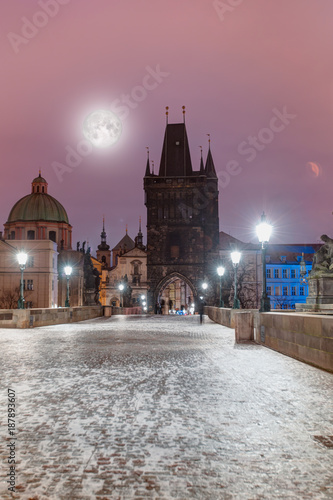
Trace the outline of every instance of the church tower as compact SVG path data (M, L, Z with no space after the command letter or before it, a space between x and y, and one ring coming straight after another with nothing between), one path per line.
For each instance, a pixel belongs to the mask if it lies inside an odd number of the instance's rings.
M159 303L166 303L165 312L171 307L188 307L190 302L195 302L202 293L202 284L206 279L210 286L206 296L207 302L212 302L215 291L216 275L219 253L218 181L209 142L209 148L205 167L201 155L200 170L193 170L185 122L185 108L183 107L184 123L166 124L159 173L155 175L150 169L149 154L148 156L144 180L145 202L147 209L147 269L150 288L149 306Z
M111 255L110 247L106 242L105 221L103 216L103 228L101 234L101 242L98 246L97 253L96 251L97 260L102 263L105 267L110 267Z

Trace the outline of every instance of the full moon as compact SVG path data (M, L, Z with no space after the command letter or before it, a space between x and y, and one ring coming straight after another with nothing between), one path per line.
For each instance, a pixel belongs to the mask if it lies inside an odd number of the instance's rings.
M91 142L94 146L103 148L110 146L116 143L120 137L122 132L122 123L116 114L108 110L99 110L91 113L85 118L83 125L83 131L85 138Z

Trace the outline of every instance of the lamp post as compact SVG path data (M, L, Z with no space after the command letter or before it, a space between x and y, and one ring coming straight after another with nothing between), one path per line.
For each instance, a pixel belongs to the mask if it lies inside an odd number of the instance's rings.
M120 306L122 309L123 305L123 295L124 285L122 284L121 283L118 287L120 291Z
M219 307L224 307L224 301L222 299L222 278L225 272L225 268L223 266L219 266L217 269L217 272L220 278L220 300Z
M271 310L270 303L270 299L267 295L266 278L266 253L267 247L272 231L272 226L267 222L265 213L263 212L260 223L256 226L256 230L259 241L262 246L262 256L263 278L263 285L261 301L259 312L268 312Z
M24 309L24 305L23 280L23 274L26 264L28 256L25 252L18 252L17 257L21 272L20 285L20 297L18 301L18 309Z
M234 296L233 309L239 309L240 307L240 302L237 296L237 268L240 261L241 255L240 251L235 251L231 253L231 258L234 268Z
M145 312L147 311L147 304L145 295L141 295L142 307Z
M300 269L301 283L307 283L306 275L307 273L306 267L306 263L304 258L304 254L302 251L302 255L300 263Z
M65 266L65 268L64 269L67 281L66 297L65 306L66 307L70 307L69 298L69 281L72 271L72 267L70 266Z

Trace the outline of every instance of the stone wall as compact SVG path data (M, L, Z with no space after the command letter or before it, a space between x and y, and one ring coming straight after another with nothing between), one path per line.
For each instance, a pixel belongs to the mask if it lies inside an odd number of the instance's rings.
M258 315L255 319L254 337L257 342L267 346L282 353L330 371L333 371L333 316L289 313L265 313Z
M25 328L51 325L76 322L98 317L103 316L103 308L100 306L90 306L88 307L53 308L37 309L24 309L0 310L0 328Z
M292 357L329 371L333 371L333 316L314 314L289 313L280 312L260 313L256 310L236 310L212 307L206 307L205 312L213 321L228 327L235 329L236 342L248 341L253 340L260 344L271 348L281 353Z

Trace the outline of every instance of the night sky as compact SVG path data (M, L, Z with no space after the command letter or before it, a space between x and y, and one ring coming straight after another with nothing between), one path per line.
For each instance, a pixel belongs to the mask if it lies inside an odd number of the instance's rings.
M40 168L49 185L49 192L65 206L73 229L73 242L88 240L94 252L100 239L102 217L105 213L108 242L113 247L124 234L126 224L133 240L138 230L138 218L142 214L145 239L146 210L144 206L143 179L146 163L146 147L150 146L150 156L158 172L165 125L165 106L169 106L169 123L182 122L182 106L186 105L186 123L194 170L199 168L201 144L206 158L208 143L207 133L211 133L211 147L220 182L220 229L246 241L255 241L254 227L263 209L275 227L273 241L277 243L295 243L316 242L323 233L333 236L332 154L333 104L333 0L227 0L216 2L209 0L59 0L55 7L55 0L9 0L2 2L0 19L1 33L1 166L0 207L1 222L5 223L11 208L18 199L30 192L32 180ZM66 164L67 147L75 149L82 139L82 124L87 114L97 109L114 109L127 99L128 94L130 99L123 109L123 133L117 144L107 149L94 149L70 172L63 173L61 183L54 170L54 162ZM33 20L41 27L26 24Z

